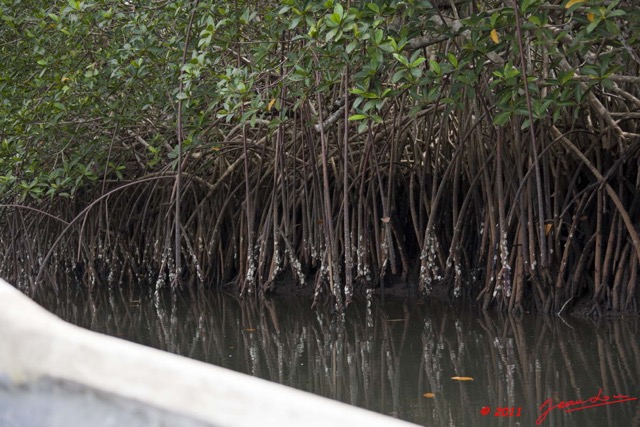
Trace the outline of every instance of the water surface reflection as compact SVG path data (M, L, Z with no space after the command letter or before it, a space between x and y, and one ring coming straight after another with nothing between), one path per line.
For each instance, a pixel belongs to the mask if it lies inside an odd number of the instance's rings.
M242 372L428 426L535 426L545 400L546 407L561 405L562 401L591 399L595 407L565 413L563 409L553 409L540 425L552 427L575 426L640 426L640 399L610 404L616 394L640 398L640 346L638 339L640 323L637 318L593 321L589 320L528 315L518 318L425 304L373 300L369 308L365 301L355 302L349 309L344 323L336 322L327 310L311 311L309 299L279 298L258 303L219 293L178 298L174 304L170 298L143 296L121 291L93 293L70 293L59 298L41 297L39 302L64 319L84 327ZM474 380L455 380L451 377L468 377Z

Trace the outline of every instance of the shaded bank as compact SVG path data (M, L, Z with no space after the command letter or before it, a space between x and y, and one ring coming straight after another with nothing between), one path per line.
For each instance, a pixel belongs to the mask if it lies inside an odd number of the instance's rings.
M224 156L219 156L208 180L186 173L183 193L180 285L193 290L228 286L241 292L307 293L316 299L335 298L335 288L342 297L369 290L393 289L416 296L434 294L477 301L482 307L513 311L532 310L547 312L569 311L579 302L587 313L637 312L638 259L633 240L626 229L624 216L638 218L640 194L624 183L637 181L637 155L613 157L608 153L609 182L618 177L615 194L627 207L620 211L591 172L565 150L549 151L545 184L549 197L543 206L553 220L546 221L541 237L546 251L542 252L535 219L536 193L523 191L529 184L517 185L518 165L510 161L502 165L502 173L514 174L514 180L508 180L500 198L493 184L498 176L494 145L482 137L449 149L450 161L444 170L427 173L406 148L384 154L385 172L373 164L354 171L345 206L341 174L331 175L331 218L321 211L324 201L317 175L307 173L314 167L290 154L287 166L274 171L266 148L255 160L249 180L255 246L248 252L245 181L244 172L225 165ZM42 272L40 287L68 286L111 287L125 284L157 289L175 285L175 254L172 235L174 216L171 180L159 179L121 189L91 205L102 192L89 189L69 203L55 201L39 207L61 219L53 219L38 212L14 207L4 208L0 253L2 275L27 291L37 288L36 277ZM330 281L327 222L331 222L337 232L334 242L339 270L336 281ZM348 217L353 284L345 287L345 211ZM351 154L355 161L368 162L366 149ZM499 205L503 206L506 234L500 233ZM306 148L298 147L300 156L307 155ZM546 267L540 264L540 255L545 254ZM462 163L461 156L475 156ZM601 156L592 150L594 161ZM395 163L388 162L402 153Z

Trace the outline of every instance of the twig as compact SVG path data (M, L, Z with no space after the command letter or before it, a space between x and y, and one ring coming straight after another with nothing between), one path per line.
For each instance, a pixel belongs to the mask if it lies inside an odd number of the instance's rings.
M574 298L572 297L570 297L564 304L559 311L558 310L557 316L561 317L561 314L564 309L569 302Z
M182 172L182 146L184 137L183 132L183 126L182 113L183 99L179 98L177 108L177 137L178 141L177 166L177 173L175 179L175 219L174 223L175 243L174 253L175 259L175 267L174 288L177 286L181 271L181 255L180 244L181 238L180 215L180 209L182 184L181 180ZM181 69L186 62L186 58L191 31L194 19L200 0L196 0L192 10L187 28L185 37ZM184 82L180 75L179 89L177 93L182 93L184 86Z
M344 105L338 109L333 113L323 122L317 123L314 127L317 132L322 133L326 131L330 126L337 122L346 109Z

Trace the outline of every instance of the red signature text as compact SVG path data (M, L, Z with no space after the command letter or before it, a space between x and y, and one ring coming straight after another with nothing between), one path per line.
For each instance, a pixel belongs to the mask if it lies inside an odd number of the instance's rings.
M556 409L564 409L565 413L606 405L631 401L638 400L638 397L631 397L620 394L610 396L602 394L602 389L599 389L597 395L584 400L569 400L556 403L550 398L545 401L539 408L539 415L535 423L539 425L545 421L550 412Z

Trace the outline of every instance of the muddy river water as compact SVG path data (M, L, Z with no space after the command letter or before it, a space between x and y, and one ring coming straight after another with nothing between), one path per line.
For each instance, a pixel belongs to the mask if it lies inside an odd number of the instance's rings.
M279 297L264 301L240 300L237 296L221 293L180 297L145 295L122 291L103 292L68 292L57 297L40 296L37 301L65 320L83 327L242 372L426 426L640 426L640 322L638 318L593 319L526 314L517 318L464 307L394 299L356 300L347 311L344 321L339 321L324 307L312 311L309 298Z

